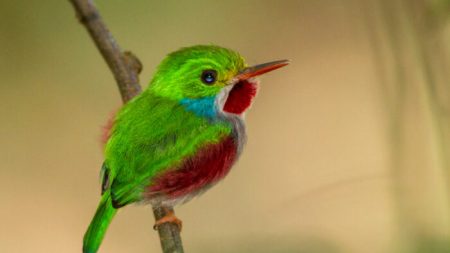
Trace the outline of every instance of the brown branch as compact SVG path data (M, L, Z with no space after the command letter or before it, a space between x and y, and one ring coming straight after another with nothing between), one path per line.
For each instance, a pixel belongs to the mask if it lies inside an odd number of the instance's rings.
M142 68L140 61L130 52L123 52L106 26L101 17L92 0L70 0L80 21L86 28L109 67L113 74L121 94L124 104L141 92L141 87L139 83L138 75ZM164 253L184 253L183 249L179 229L177 225L169 223L164 223L158 227L161 245ZM174 210L171 208L167 208L153 207L154 216L157 220L165 216L169 212Z
M108 65L114 76L121 94L124 102L128 101L133 97L140 93L141 89L139 84L138 75L141 69L139 61L130 53L123 53L122 51L103 21L99 13L91 0L70 0L76 11L79 21L85 26L103 57Z
M163 252L166 253L170 252L171 253L182 253L184 252L180 235L179 227L173 223L165 223L157 227ZM153 212L156 220L158 220L165 216L169 212L174 212L173 208L154 207Z

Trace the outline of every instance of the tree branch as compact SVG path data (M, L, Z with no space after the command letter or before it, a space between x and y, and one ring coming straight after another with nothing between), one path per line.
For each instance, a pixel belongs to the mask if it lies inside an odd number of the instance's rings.
M123 52L103 21L92 0L70 0L80 21L86 28L109 67L113 74L121 94L124 104L141 92L141 87L139 83L138 75L143 67L137 57L130 52ZM158 227L161 245L164 253L184 253L183 249L179 229L177 225L169 223L164 223ZM166 208L154 207L153 210L156 221L164 216L169 212L174 210L171 208Z
M123 53L101 18L99 13L91 0L70 0L76 11L79 21L85 26L100 52L108 65L114 76L121 94L124 103L128 101L135 96L140 93L141 89L139 82L138 75L141 69L141 65L137 59L130 53Z
M165 223L157 227L163 252L166 253L170 252L171 253L184 253L183 249L179 228L176 224L172 223ZM158 220L165 216L169 212L174 212L173 208L154 207L153 212L156 220Z

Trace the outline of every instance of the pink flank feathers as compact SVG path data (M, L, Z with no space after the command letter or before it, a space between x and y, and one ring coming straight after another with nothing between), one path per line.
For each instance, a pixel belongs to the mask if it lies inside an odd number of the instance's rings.
M118 110L118 109L110 113L110 115L105 125L103 126L102 127L102 131L100 139L102 146L103 147L105 146L111 135L112 128L114 124L115 117Z

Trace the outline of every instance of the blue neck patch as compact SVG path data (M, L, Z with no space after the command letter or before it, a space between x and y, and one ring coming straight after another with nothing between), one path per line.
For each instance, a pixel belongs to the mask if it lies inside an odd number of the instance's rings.
M187 110L192 112L199 116L214 119L217 115L217 113L215 103L215 96L211 96L213 97L196 98L198 99L185 98L180 101L180 104L184 106Z

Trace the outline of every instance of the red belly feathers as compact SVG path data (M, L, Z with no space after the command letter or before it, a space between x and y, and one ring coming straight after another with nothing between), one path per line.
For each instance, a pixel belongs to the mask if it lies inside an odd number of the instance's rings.
M224 177L229 171L235 159L236 153L236 145L233 137L227 136L220 142L216 144L209 144L199 150L196 155L185 160L181 166L181 167L174 170L169 170L158 177L153 181L152 185L147 188L145 195L150 198L155 195L161 194L170 199L175 199L179 197L182 197L188 194L197 192L203 188L215 183Z

